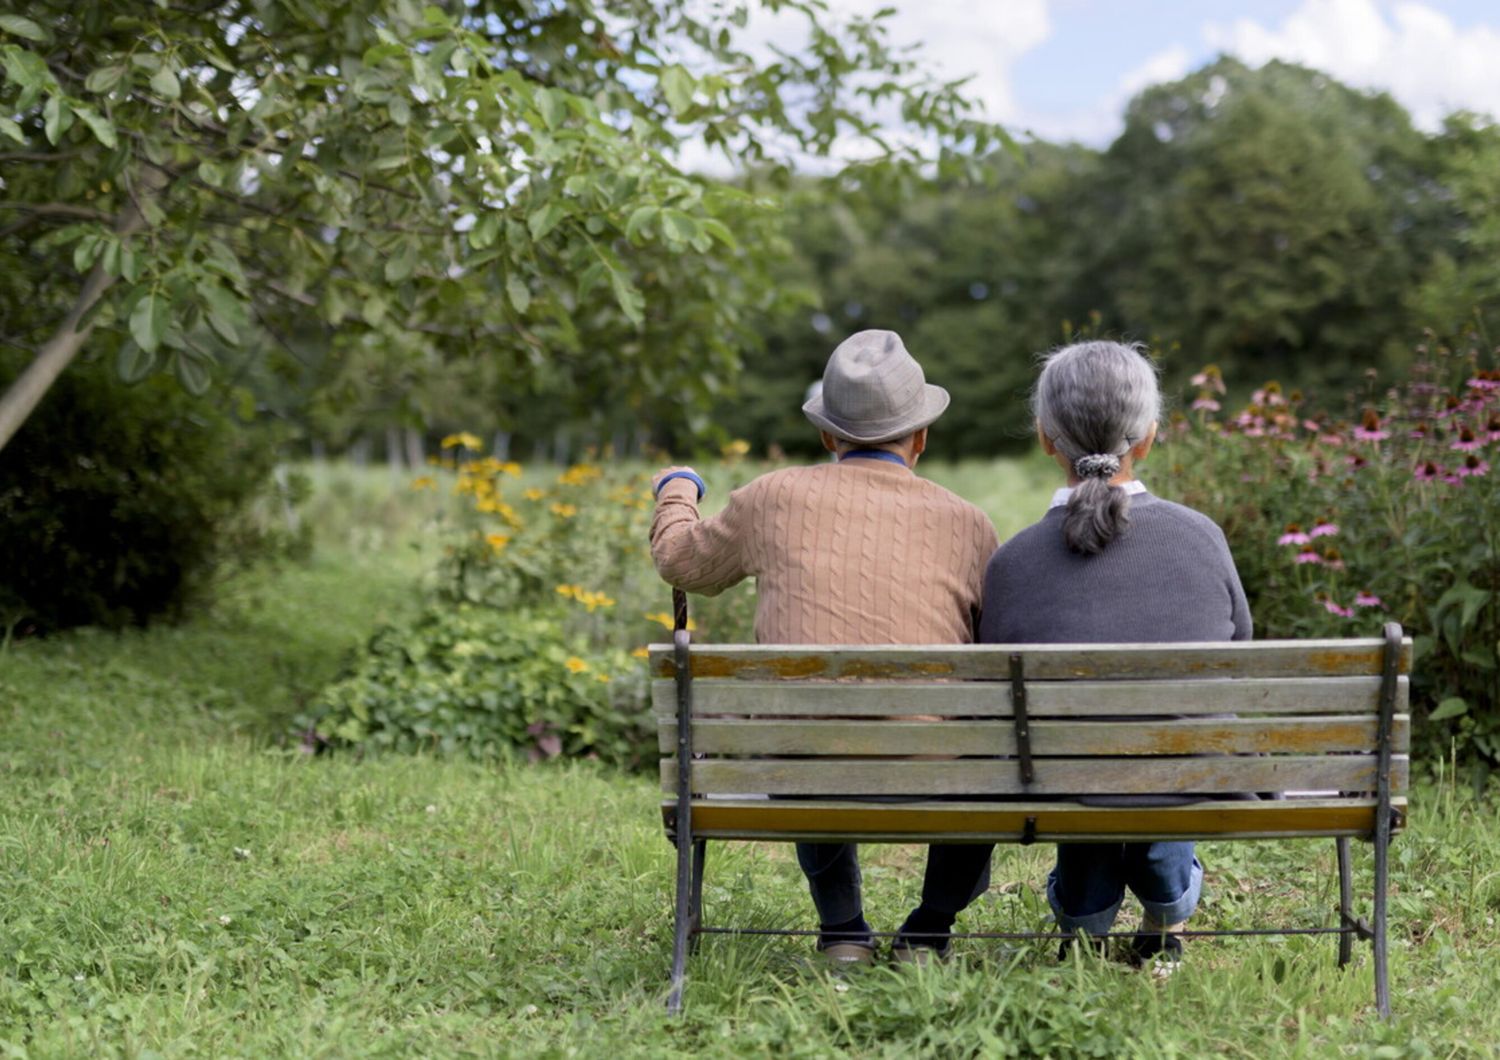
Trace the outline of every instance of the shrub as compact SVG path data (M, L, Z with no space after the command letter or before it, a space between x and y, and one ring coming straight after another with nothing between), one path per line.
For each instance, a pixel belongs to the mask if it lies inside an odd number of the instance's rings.
M1490 463L1500 441L1500 372L1481 367L1478 351L1421 350L1409 378L1384 394L1370 392L1341 419L1313 409L1300 394L1284 394L1274 382L1255 392L1248 407L1225 419L1216 414L1224 383L1212 368L1194 378L1201 388L1189 414L1175 417L1153 466L1163 493L1213 516L1226 531L1249 596L1259 637L1377 635L1383 622L1395 618L1415 637L1414 698L1420 751L1443 756L1452 747L1475 767L1479 784L1500 756L1500 541L1500 486Z
M177 616L210 585L216 572L292 545L287 534L267 529L248 515L251 503L272 489L273 439L237 421L209 397L191 397L167 376L154 376L134 385L123 385L106 366L84 363L63 374L0 458L0 620L6 628L43 631L81 625L117 627ZM20 367L17 359L0 357L0 379L10 379Z
M488 757L516 747L535 759L564 755L590 755L628 767L647 761L655 735L650 723L645 645L669 631L668 592L648 560L648 531L652 506L647 472L585 462L548 476L526 475L515 462L450 455L412 484L419 492L450 487L466 502L445 533L449 539L437 568L435 602L425 615L407 628L382 630L310 714L297 721L312 741L377 750L425 750ZM748 640L754 597L739 590L695 608L694 635ZM477 448L480 440L464 433L445 440L444 446L461 454ZM725 495L746 471L733 463L732 481L714 483L715 492Z
M458 605L432 608L410 627L381 629L343 677L325 690L312 713L297 720L310 747L324 741L372 750L425 751L489 758L513 748L525 750L533 760L583 754L628 767L637 764L654 735L645 701L645 672L625 651L591 649L583 637L566 633L561 612L503 611L481 606Z

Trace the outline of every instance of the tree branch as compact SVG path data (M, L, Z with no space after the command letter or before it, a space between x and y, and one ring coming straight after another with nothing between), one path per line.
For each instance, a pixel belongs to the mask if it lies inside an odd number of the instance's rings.
M93 208L64 203L44 203L36 204L21 202L0 201L0 209L13 209L41 216L45 215L79 217L84 219L108 222L115 220L115 215Z

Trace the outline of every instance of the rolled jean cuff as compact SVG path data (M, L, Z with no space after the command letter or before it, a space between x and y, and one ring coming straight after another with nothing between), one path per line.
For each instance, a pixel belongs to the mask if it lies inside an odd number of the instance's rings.
M1047 884L1047 899L1053 911L1057 925L1062 933L1072 935L1080 931L1090 935L1100 935L1109 931L1117 915L1123 899L1118 899L1108 907L1097 912L1078 916L1071 916L1066 913L1057 897L1055 887L1055 874L1049 876Z
M1193 858L1189 885L1182 895L1174 901L1165 903L1141 899L1141 905L1148 918L1156 925L1169 926L1187 920L1196 909L1201 895L1203 879L1203 869L1197 858Z

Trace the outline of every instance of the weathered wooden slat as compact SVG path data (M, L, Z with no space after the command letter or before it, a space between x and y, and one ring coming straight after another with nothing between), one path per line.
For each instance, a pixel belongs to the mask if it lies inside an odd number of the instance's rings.
M1291 640L1221 643L1041 645L867 646L703 645L692 648L694 678L779 679L838 678L925 679L942 678L1001 679L1006 675L1010 653L1021 653L1028 681L1067 678L1188 678L1232 674L1238 677L1355 676L1381 673L1383 640L1373 639ZM654 645L650 648L652 675L665 678L674 675L671 645ZM1404 638L1400 672L1410 672L1411 640Z
M1000 759L921 761L881 759L707 759L693 762L693 794L744 793L825 797L918 794L924 797L943 796L1218 793L1333 790L1338 791L1374 791L1377 756L1351 754L1322 756L1217 756L1157 759L1147 763L1137 759L1072 758L1035 760L1035 782L1023 786L1015 761ZM1392 757L1392 791L1405 791L1408 768L1407 755ZM661 763L662 790L675 791L677 764L666 758Z
M1316 716L1152 721L1033 721L1030 726L1032 753L1037 756L1122 755L1371 752L1377 745L1377 721L1374 717ZM694 752L707 755L944 756L1015 755L1015 730L1009 721L779 720L737 718L696 720L693 729ZM664 753L676 752L676 719L662 718L658 724L659 749ZM1409 744L1409 715L1401 714L1393 720L1393 749L1404 754Z
M1373 798L1297 799L1261 802L1209 802L1180 807L1105 809L1065 803L941 803L875 804L843 801L817 802L766 800L694 800L693 809L694 834L704 838L790 840L1015 842L1023 836L1027 818L1034 818L1038 841L1142 841L1165 838L1198 839L1276 838L1307 836L1368 836L1373 829L1376 804ZM1393 799L1398 830L1405 822L1406 799ZM661 807L670 832L676 805L668 801Z
M1189 681L1027 681L1028 713L1032 718L1137 714L1376 714L1381 679L1377 676L1323 678L1218 678ZM808 715L832 716L933 715L985 717L1010 717L1011 704L1009 683L960 681L889 684L823 681L694 680L694 714L785 716ZM653 682L653 708L660 715L676 716L675 683L669 679ZM1404 713L1409 701L1409 678L1399 677L1396 710Z

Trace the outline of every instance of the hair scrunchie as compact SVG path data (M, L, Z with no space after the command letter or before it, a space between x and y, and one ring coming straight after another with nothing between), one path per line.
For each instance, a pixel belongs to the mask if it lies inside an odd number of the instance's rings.
M1073 462L1074 471L1081 480L1094 477L1110 479L1121 470L1121 461L1119 457L1111 454L1100 453L1081 456Z

